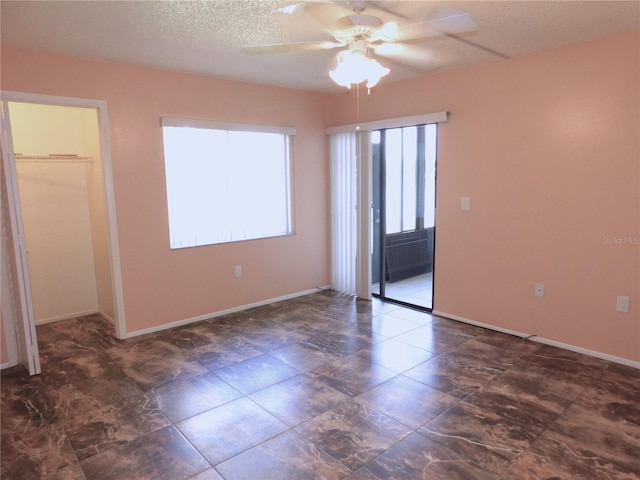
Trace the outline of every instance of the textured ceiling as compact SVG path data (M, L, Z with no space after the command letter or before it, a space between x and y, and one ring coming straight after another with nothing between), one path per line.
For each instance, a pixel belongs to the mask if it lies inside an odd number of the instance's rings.
M327 72L339 50L315 50L249 55L242 47L284 43L332 40L329 28L317 20L320 16L330 26L337 18L350 13L347 2L315 1L291 14L282 13L279 8L296 4L296 0L121 1L6 1L0 3L2 44L75 56L133 64L315 91L340 91L329 78ZM440 17L452 7L471 15L478 28L463 34L462 40L444 36L432 37L407 44L399 56L378 59L392 70L382 81L388 83L437 70L455 68L479 62L493 61L580 42L639 28L640 1L415 1L378 1L367 6L365 13L379 17L383 22L396 21L400 27Z

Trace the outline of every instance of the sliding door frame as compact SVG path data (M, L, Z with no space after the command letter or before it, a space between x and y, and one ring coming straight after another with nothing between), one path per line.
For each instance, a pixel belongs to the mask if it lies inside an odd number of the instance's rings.
M372 152L370 146L370 131L377 130L395 128L415 125L445 122L448 118L448 112L442 111L434 113L380 120L332 127L326 129L326 135L348 132L357 132L358 164L358 209L356 243L357 252L356 267L357 278L356 293L359 298L370 300L372 296L372 264L371 260L372 246L372 231L371 224L373 217L373 195Z

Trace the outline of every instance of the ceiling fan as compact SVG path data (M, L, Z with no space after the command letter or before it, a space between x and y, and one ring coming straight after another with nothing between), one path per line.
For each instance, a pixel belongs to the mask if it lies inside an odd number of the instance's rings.
M445 36L465 41L462 36L477 32L477 24L471 15L459 9L449 8L431 16L427 20L413 23L410 18L373 1L352 0L345 2L323 0L315 2L300 2L277 9L275 13L291 15L307 14L320 23L330 40L272 44L242 47L244 52L250 54L282 53L340 48L345 48L336 56L338 67L328 73L336 83L350 88L352 84L358 84L367 79L367 86L371 87L390 71L372 58L372 54L383 57L390 63L422 73L428 71L432 65L417 65L415 60L426 56L411 44L425 39ZM386 22L377 16L367 13L371 11L379 11L382 16L394 18Z

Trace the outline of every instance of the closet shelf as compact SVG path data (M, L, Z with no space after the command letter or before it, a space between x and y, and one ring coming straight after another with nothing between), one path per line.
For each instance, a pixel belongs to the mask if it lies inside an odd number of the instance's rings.
M94 159L90 156L58 155L15 155L16 162L35 163L91 163Z

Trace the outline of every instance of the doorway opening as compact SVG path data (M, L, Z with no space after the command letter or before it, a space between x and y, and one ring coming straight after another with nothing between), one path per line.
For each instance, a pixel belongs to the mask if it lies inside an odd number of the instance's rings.
M433 287L435 240L435 204L437 124L422 125L372 131L371 136L373 189L372 262L372 294L378 298L430 311L433 307Z
M3 97L3 177L3 187L7 192L8 213L3 211L3 227L13 248L3 267L13 273L9 278L11 297L3 296L3 310L12 306L15 335L6 337L7 344L14 342L18 345L19 361L10 359L9 364L24 363L32 374L40 373L39 357L35 326L75 318L98 316L113 324L113 334L121 339L124 335L124 324L117 238L107 131L106 104L100 101L41 96L4 92Z

